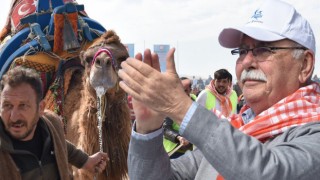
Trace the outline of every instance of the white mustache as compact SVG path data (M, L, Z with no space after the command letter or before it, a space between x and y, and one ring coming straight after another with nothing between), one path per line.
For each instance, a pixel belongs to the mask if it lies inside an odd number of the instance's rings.
M243 82L246 80L254 80L263 81L267 81L267 78L265 74L260 70L245 70L241 73L240 82L244 83Z

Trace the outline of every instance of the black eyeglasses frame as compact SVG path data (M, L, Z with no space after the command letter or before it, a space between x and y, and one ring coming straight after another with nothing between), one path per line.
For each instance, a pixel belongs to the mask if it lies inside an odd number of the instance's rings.
M272 53L276 53L273 51L277 50L288 49L293 49L291 50L296 49L307 50L307 48L303 47L269 47L265 46L267 47L257 47L249 49L243 48L239 48L231 50L231 54L234 55L245 55L249 53L249 51L252 51L253 55L256 56L256 53L254 53L256 49L263 49L267 50ZM245 50L245 53L244 54L240 54L241 49L242 50Z

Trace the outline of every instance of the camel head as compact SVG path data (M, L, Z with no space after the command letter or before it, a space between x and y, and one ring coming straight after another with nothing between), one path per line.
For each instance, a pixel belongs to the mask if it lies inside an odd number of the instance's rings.
M89 82L89 86L95 90L103 88L105 92L110 89L116 87L119 79L117 73L117 72L120 67L120 63L126 60L129 56L126 47L122 44L118 35L114 31L110 30L104 34L85 51L82 51L80 55L81 61L85 68L85 77L87 82Z

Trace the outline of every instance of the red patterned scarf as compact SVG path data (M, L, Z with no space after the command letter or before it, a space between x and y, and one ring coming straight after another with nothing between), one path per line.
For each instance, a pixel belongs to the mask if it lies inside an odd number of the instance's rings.
M229 119L232 125L240 130L245 133L258 139L259 141L264 142L271 138L280 134L292 127L299 126L312 122L320 121L320 87L318 83L313 83L313 84L303 87L299 89L295 92L287 97L281 100L268 109L264 111L255 117L252 121L244 125L241 114L246 110L250 108L245 105L241 110L239 114L231 116ZM220 174L217 178L217 180L224 180Z

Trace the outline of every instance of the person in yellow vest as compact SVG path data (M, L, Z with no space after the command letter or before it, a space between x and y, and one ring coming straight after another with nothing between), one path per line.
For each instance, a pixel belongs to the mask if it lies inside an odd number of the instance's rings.
M171 153L172 152L180 145L182 145L178 150L173 153L170 157L172 159L176 158L182 155L188 150L192 150L193 148L191 143L179 134L179 130L180 126L171 119L168 117L166 117L163 124L164 133L164 137L163 144L165 149L167 153ZM189 95L192 100L195 101L196 97L194 94L191 94L191 87L192 85L191 80L185 77L181 77L180 79L186 94Z
M196 95L192 93L192 84L191 80L186 77L180 77L180 80L183 86L185 93L190 96L193 101L195 101L197 97Z
M201 91L196 101L201 105L205 107L209 110L216 109L226 117L228 117L233 114L236 114L237 110L236 108L237 106L237 102L238 98L236 93L235 91L231 89L232 85L232 75L225 69L218 69L214 74L214 78L206 87L203 91Z

